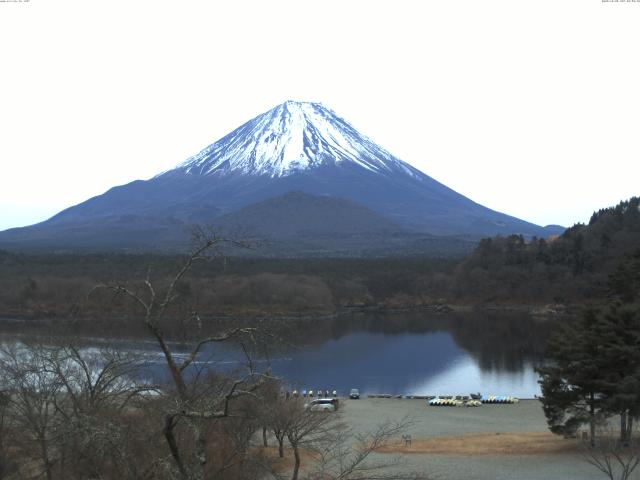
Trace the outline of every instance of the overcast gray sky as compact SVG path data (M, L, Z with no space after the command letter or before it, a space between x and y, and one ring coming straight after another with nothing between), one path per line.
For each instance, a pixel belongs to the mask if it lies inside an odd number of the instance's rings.
M118 184L149 177L170 168L253 117L288 99L322 102L387 150L461 193L486 206L540 224L571 224L588 219L592 211L640 193L640 2L604 2L600 0L305 1L265 1L111 0L107 1L0 0L0 229L35 223Z

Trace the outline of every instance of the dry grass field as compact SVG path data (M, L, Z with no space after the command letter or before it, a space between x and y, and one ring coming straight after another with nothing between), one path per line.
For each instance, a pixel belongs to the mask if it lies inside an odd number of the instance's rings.
M514 432L509 433L474 433L457 436L446 436L426 438L413 438L409 447L403 441L385 447L378 450L379 453L420 454L443 455L485 456L514 455L540 455L578 453L579 448L577 442L571 442L550 433L540 432Z

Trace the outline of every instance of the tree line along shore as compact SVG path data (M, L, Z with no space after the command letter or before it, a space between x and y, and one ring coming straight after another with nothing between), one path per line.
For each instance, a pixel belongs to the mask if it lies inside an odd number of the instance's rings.
M519 305L533 305L540 313L561 314L566 308L606 300L608 278L619 265L638 255L640 240L640 198L634 198L594 213L589 223L574 225L558 238L525 238L519 235L482 239L471 254L465 257L435 258L428 256L372 258L264 258L230 257L200 264L176 286L183 304L197 304L202 315L210 317L239 316L320 316L355 310L391 310L418 308L446 311L445 305L496 308L515 308ZM113 318L123 313L114 301L107 309L102 301L95 302L87 296L95 285L116 280L135 284L150 274L155 281L165 284L184 257L176 255L104 253L82 254L35 254L0 251L0 318L94 318L105 314Z

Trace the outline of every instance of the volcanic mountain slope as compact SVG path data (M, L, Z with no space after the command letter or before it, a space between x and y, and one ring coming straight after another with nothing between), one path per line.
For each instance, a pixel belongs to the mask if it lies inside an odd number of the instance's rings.
M224 233L241 237L245 232L249 235L267 239L276 238L315 236L338 236L391 234L402 231L399 227L385 217L348 199L315 196L300 192L289 192L289 193L249 205L236 212L216 218L215 225Z
M558 232L558 228L544 228L486 208L457 193L392 155L358 132L348 123L320 104L288 101L248 122L171 170L146 181L137 181L111 189L105 193L63 211L46 221L34 226L0 232L0 245L96 246L96 240L104 247L149 246L161 247L180 243L188 226L197 223L234 223L230 216L251 204L293 192L301 192L318 197L348 199L354 205L378 215L382 225L386 222L412 234L480 236L517 233L542 236ZM325 212L322 218L311 212L302 216L308 223L307 231L336 233L331 215ZM280 213L278 224L270 224L271 235L285 237L292 233L287 217ZM280 208L278 202L263 204L261 208ZM100 240L107 224L109 236ZM335 204L336 217L341 209ZM244 217L246 210L235 223Z

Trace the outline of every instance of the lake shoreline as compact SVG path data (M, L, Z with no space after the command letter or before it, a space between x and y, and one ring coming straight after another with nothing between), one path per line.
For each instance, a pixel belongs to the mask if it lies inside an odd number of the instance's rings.
M206 323L223 323L238 321L244 322L285 321L298 321L329 320L352 315L369 314L428 313L437 315L475 313L513 313L529 315L537 319L555 319L572 316L579 310L578 306L555 305L551 304L463 304L433 303L431 304L396 306L376 305L367 305L343 307L330 312L301 313L289 312L277 312L225 314L206 316ZM103 323L105 318L91 318L81 319L73 317L52 316L44 313L32 314L5 314L0 314L0 328L7 326L43 327L93 325ZM136 317L121 317L117 319L107 319L110 323L115 324L119 323L128 324Z

